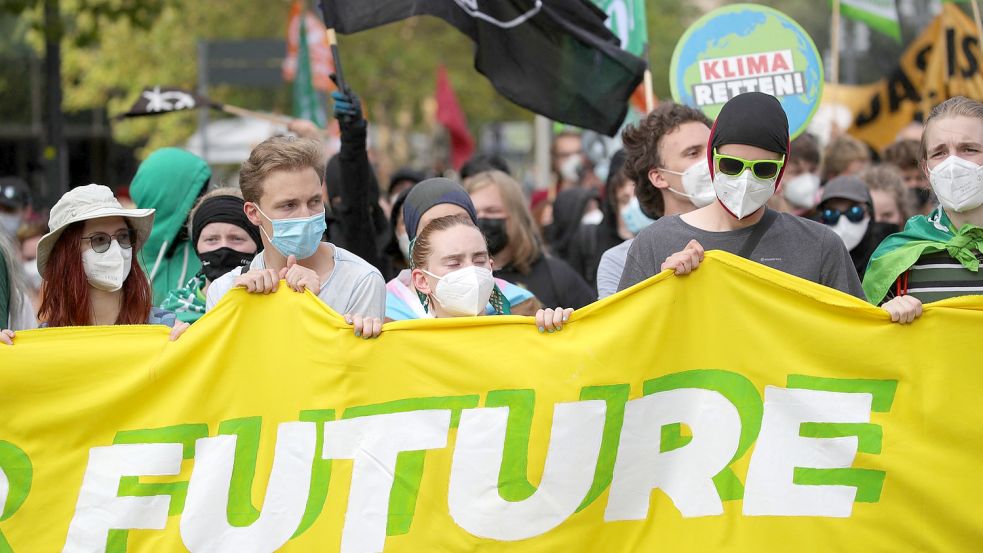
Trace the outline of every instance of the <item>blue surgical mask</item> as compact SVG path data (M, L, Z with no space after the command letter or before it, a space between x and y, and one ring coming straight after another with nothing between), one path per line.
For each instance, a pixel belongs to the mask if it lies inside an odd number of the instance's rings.
M309 258L316 252L326 228L325 215L322 211L307 218L281 219L271 219L257 207L257 211L271 222L273 229L273 237L269 236L261 224L260 229L274 247L285 257L294 256L299 260Z
M621 217L629 232L636 235L642 230L654 222L654 220L645 215L641 208L637 197L632 197L628 204L623 207L620 212Z

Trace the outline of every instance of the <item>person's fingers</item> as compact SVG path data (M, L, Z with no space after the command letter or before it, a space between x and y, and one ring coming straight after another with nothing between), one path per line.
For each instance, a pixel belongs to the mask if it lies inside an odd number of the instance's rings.
M563 329L564 313L563 309L555 309L553 313L553 324L554 328L558 331Z
M563 310L563 319L562 317L563 322L567 322L570 318L574 312L574 308L567 308Z
M371 324L371 331L367 328L365 337L366 339L377 338L381 334L383 321L381 319L372 317L365 322L367 327Z
M701 262L704 257L705 252L703 247L698 241L694 239L688 243L687 248L698 253Z
M289 272L288 268L284 266L279 272L279 278L282 279L286 278Z
M352 316L352 323L354 328L354 332L356 337L361 337L363 333L364 319L362 315L356 314Z
M290 255L287 259L287 264L285 268L290 269L296 265L296 258L294 255Z
M892 322L899 322L901 318L901 314L898 308L898 298L895 298L884 304L882 308L886 310L890 315Z
M183 322L177 322L171 330L169 337L170 341L176 341L190 326L190 324Z
M0 333L0 342L1 342L7 345L13 345L13 340L15 336L15 331L7 329L3 329Z
M920 301L913 297L909 296L905 296L906 304L906 311L908 322L909 323L913 322L921 313L921 306Z
M261 279L259 283L260 289L263 293L268 293L272 291L274 279L274 276L270 274L270 271L263 271L261 274Z
M692 259L686 256L682 256L678 258L677 265L678 269L676 272L677 275L684 275L689 273L692 269L691 262L692 264Z
M542 333L546 331L545 324L545 309L539 309L536 313L535 318L537 327L539 332Z
M351 325L353 324L353 318L351 313L344 315L344 319L346 323L346 324Z
M243 284L246 288L247 292L254 293L258 291L258 289L255 276L251 276L244 279Z
M278 289L280 280L278 275L276 271L271 269L266 271L268 275L271 283L271 285L268 291L271 292L276 292Z
M554 320L554 316L555 310L550 308L544 309L544 326L547 332L550 333L554 332L556 329Z

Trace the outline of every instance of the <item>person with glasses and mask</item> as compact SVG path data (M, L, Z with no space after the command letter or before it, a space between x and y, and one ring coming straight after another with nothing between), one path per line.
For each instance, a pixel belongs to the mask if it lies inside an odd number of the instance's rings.
M50 231L39 241L37 264L44 281L39 316L43 327L143 324L160 324L172 327L171 340L177 339L187 328L188 324L176 321L175 314L153 307L151 287L136 255L145 243L153 225L154 209L124 209L108 187L93 184L72 189L53 206L50 216ZM9 329L0 332L0 342L12 345L14 334Z
M848 175L835 178L829 181L824 188L817 212L818 220L832 229L843 241L849 252L855 268L862 280L867 264L874 250L883 239L899 230L897 225L876 221L871 193L864 182L859 177Z
M244 212L244 201L239 190L234 188L220 188L205 194L192 210L189 217L188 228L196 254L201 263L201 270L187 281L186 286L171 291L161 307L175 313L179 320L190 323L197 321L206 311L206 294L209 286L224 274L250 264L257 251L262 247L259 229L249 221Z
M868 301L887 310L895 323L910 323L922 314L922 304L965 295L983 295L983 272L980 268L983 257L983 133L983 103L963 97L954 97L933 108L926 122L919 151L919 161L940 204L928 216L919 215L909 219L902 232L889 237L881 243L871 257L863 282Z
M463 317L510 314L509 303L499 288L492 273L494 262L483 234L468 215L457 214L440 217L428 222L414 241L411 257L413 287L428 315L434 318ZM535 316L539 331L552 333L561 330L574 309L538 309ZM492 305L492 313L486 313L486 305Z
M664 270L673 270L677 276L687 274L700 266L705 250L716 249L727 251L785 272L862 298L863 294L857 274L842 240L827 226L786 213L779 213L766 207L767 202L780 188L785 161L789 151L789 134L787 117L780 103L775 97L760 92L751 92L735 96L723 106L711 131L707 155L716 201L683 215L663 217L639 233L631 247L619 288L623 290Z
M256 146L239 171L239 181L244 201L244 211L250 222L259 228L263 247L253 258L248 267L235 269L214 281L206 293L206 310L211 310L232 287L244 287L248 292L267 294L278 289L282 278L294 292L312 291L330 308L343 315L359 337L372 338L380 335L385 308L385 283L379 271L359 257L322 239L326 226L321 188L325 166L320 141L290 137L272 137Z

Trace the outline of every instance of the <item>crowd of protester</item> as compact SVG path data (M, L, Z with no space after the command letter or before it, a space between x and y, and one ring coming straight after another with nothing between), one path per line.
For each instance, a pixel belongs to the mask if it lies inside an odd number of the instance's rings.
M451 178L400 168L381 189L368 157L366 120L353 93L335 106L341 129L341 152L327 160L317 127L301 120L290 126L295 135L273 137L256 146L240 169L237 187L221 187L205 161L184 150L169 147L150 154L127 187L133 204L123 204L106 185L76 186L58 201L43 220L34 209L28 185L16 177L0 178L0 342L16 344L15 331L43 327L136 324L167 324L175 340L234 287L261 295L285 286L296 292L310 291L345 319L359 338L378 337L385 321L512 314L535 316L539 332L559 331L574 311L669 269L680 276L698 269L707 250L723 250L882 306L896 323L912 323L921 313L923 303L983 292L983 103L955 97L935 107L924 122L879 153L846 134L822 143L808 132L791 141L786 115L774 96L750 92L731 99L713 122L695 109L665 101L621 134L623 147L608 160L605 180L598 177L579 133L558 133L551 148L553 175L548 187L528 193L502 158L486 154L471 159Z

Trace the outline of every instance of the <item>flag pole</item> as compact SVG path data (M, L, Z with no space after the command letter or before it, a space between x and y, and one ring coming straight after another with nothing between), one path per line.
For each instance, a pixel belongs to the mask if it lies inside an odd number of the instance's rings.
M832 56L830 70L831 68L831 82L834 86L839 84L840 45L840 0L833 0L833 6L831 26L831 52Z
M336 31L332 28L327 28L326 32L334 65L335 81L340 91L346 94L351 93L344 78L338 45Z
M250 117L282 125L288 125L294 118L250 110L236 106L226 104L212 103L212 106L226 113L243 117Z
M646 110L647 113L652 111L655 107L654 103L653 77L650 69L646 69L644 73L645 100Z
M981 41L980 44L983 44L983 20L981 20L981 16L980 9L978 4L978 0L971 0L972 9L978 33L977 38Z

